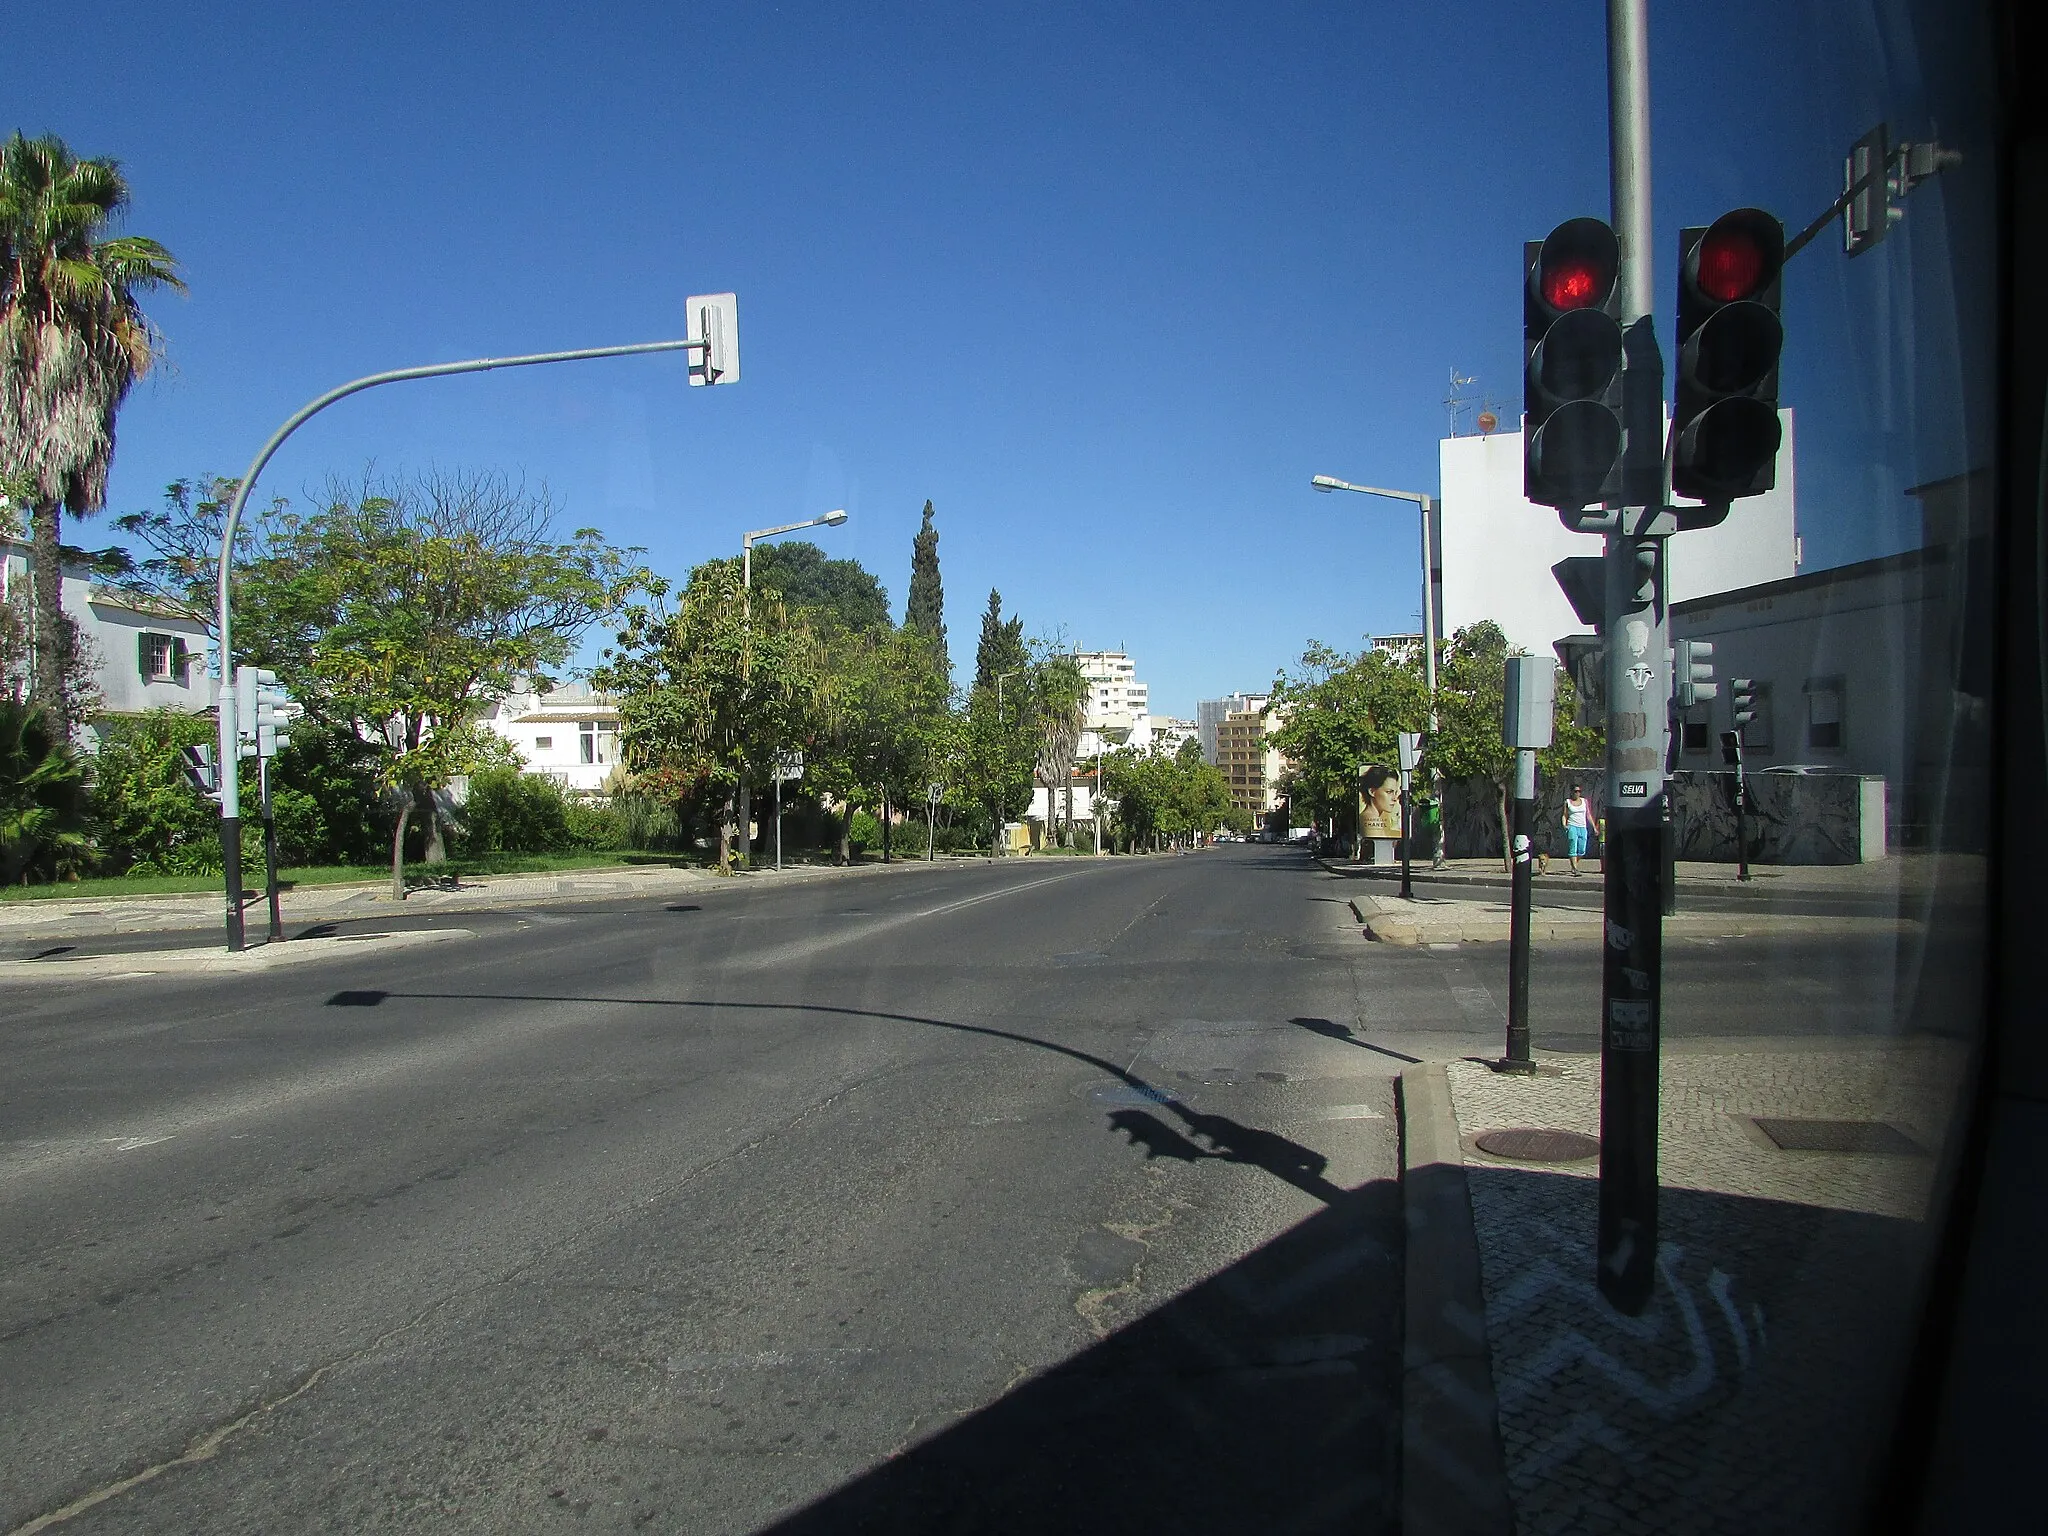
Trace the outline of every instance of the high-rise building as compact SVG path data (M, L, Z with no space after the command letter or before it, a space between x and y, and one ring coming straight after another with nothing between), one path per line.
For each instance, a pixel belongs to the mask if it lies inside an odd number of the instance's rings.
M1086 651L1074 653L1073 659L1088 688L1084 705L1083 738L1079 748L1082 757L1124 746L1146 747L1151 740L1148 724L1149 686L1135 678L1134 662L1122 651Z
M1232 713L1261 708L1268 702L1267 695L1237 693L1220 698L1198 701L1196 723L1204 759L1212 765L1219 765L1218 727L1223 720Z
M1233 804L1259 820L1278 806L1278 784L1284 765L1280 752L1272 744L1272 737L1282 724L1279 714L1261 699L1254 707L1228 713L1216 726L1217 766L1225 776Z

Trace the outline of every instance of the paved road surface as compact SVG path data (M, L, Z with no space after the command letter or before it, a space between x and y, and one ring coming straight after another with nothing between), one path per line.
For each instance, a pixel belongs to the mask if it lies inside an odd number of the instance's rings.
M626 909L601 906L464 918L473 938L246 977L15 986L5 1001L0 1156L0 1532L60 1513L65 1531L528 1530L563 1524L673 1531L1126 1529L1133 1518L1175 1529L1385 1530L1391 1509L1400 1251L1390 1056L1335 1036L1359 1016L1365 949L1345 911L1282 849L1176 858L959 866Z

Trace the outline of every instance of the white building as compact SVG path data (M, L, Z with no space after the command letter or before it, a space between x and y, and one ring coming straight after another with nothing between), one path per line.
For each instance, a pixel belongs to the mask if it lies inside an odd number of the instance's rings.
M562 687L544 694L529 690L506 697L481 723L506 739L525 761L526 771L550 776L572 792L600 793L620 762L620 713L611 699L579 684Z
M1601 539L1565 529L1555 511L1524 499L1522 433L1446 438L1440 443L1441 507L1438 557L1442 567L1440 626L1445 635L1486 618L1500 624L1510 643L1536 654L1549 654L1554 640L1585 631L1551 574L1551 566L1568 557L1599 555ZM1782 410L1783 439L1773 492L1736 501L1722 525L1677 536L1669 544L1669 601L1677 602L1788 579L1798 573L1794 413Z
M1131 746L1143 751L1150 745L1149 686L1135 678L1135 667L1129 656L1121 651L1086 651L1075 653L1073 659L1088 688L1084 706L1083 733L1076 753L1080 759L1092 759L1097 753Z
M213 707L217 689L206 668L211 645L207 624L176 609L94 583L82 567L65 570L61 593L62 607L75 624L95 666L95 680L107 715L135 715L166 706L187 713L205 713ZM24 542L8 541L0 565L0 598L14 608L25 625L32 621L31 548ZM98 741L88 726L82 745L93 749Z

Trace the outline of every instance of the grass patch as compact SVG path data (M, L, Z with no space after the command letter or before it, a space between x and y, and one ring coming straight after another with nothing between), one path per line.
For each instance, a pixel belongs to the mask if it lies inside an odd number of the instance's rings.
M541 873L624 866L700 867L705 860L684 854L604 851L540 854L493 853L451 859L440 865L407 864L408 884L435 884L444 880L525 873ZM223 888L221 874L198 875L140 875L89 878L77 881L0 888L0 901L77 900L215 892ZM389 865L377 866L324 866L280 869L282 888L389 881ZM244 886L260 889L262 882L260 847L254 859L244 859Z

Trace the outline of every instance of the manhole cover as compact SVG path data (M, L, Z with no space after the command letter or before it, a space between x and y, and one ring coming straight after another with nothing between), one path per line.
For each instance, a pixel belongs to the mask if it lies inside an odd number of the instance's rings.
M1509 1128L1485 1132L1475 1138L1475 1146L1492 1156L1516 1161L1535 1162L1572 1162L1586 1160L1598 1155L1599 1143L1597 1138L1576 1132L1538 1128Z
M1924 1149L1893 1125L1872 1121L1785 1119L1756 1117L1754 1122L1780 1149L1876 1155L1924 1155Z

